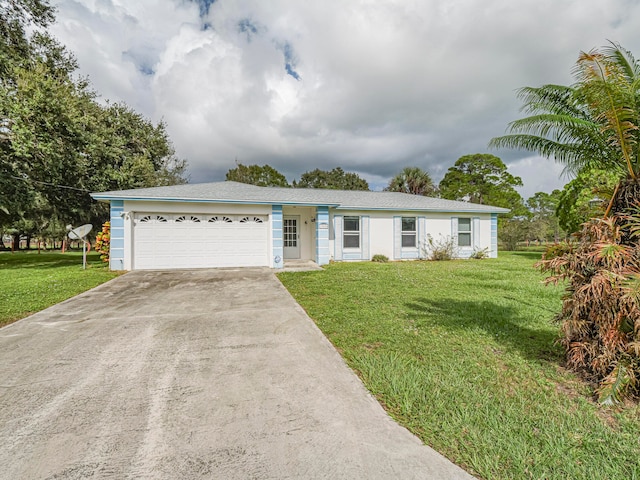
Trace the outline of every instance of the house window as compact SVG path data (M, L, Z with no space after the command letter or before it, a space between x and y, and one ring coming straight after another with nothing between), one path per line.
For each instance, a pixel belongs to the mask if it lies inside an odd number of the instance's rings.
M463 247L471 247L471 218L458 218L458 246Z
M416 241L417 236L416 223L416 217L402 217L402 248L414 248L417 246Z
M344 219L343 242L343 248L360 248L360 217L356 216L345 216Z

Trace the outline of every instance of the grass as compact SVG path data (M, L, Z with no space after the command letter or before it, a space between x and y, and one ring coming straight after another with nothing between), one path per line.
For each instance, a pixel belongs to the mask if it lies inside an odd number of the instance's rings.
M278 277L319 326L393 418L419 436L425 442L474 475L487 479L640 479L640 408L635 404L619 410L597 406L590 387L562 368L563 351L555 343L559 326L551 320L560 307L562 288L542 286L540 274L532 267L540 252L515 252L503 254L496 260L436 262L334 263L321 272L283 273Z
M116 277L118 273L109 271L106 265L101 262L98 254L90 253L87 257L87 270L82 269L82 252L53 253L21 252L14 253L0 252L0 327L81 293Z

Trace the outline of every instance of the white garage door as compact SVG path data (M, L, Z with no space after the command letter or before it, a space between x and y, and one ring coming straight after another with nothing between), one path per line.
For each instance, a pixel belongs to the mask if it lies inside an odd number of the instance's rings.
M201 268L249 266L268 266L268 217L263 215L177 214L146 214L136 214L134 221L134 242L133 269Z

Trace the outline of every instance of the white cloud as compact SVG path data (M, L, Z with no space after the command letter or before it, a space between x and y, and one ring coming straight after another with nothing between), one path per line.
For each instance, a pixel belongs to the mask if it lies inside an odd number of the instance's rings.
M572 178L565 172L563 166L551 160L537 156L532 156L517 160L507 165L509 173L522 178L524 185L518 189L523 198L527 199L537 192L551 192L556 189L562 189L563 185Z
M486 152L489 139L504 133L507 123L519 117L515 89L527 85L571 82L570 72L580 50L588 50L614 40L640 55L640 6L626 0L527 0L371 1L300 2L291 0L219 0L210 5L208 17L200 19L198 3L186 1L58 0L58 22L53 31L78 57L82 73L89 75L95 88L107 99L123 100L154 120L164 119L179 154L189 160L192 182L222 179L235 160L245 163L269 163L292 179L309 169L338 167L359 172L377 186L405 166L419 166L428 170L437 181L461 155ZM548 160L533 161L530 152L495 151L524 182L524 195L558 187L566 180L556 178L561 169Z

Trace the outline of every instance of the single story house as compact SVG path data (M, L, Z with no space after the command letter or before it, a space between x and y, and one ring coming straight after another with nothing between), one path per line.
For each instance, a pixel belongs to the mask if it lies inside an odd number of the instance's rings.
M391 192L353 191L264 187L227 181L214 183L190 184L97 193L91 194L94 199L110 203L111 240L110 267L115 270L264 266L278 269L289 259L311 260L322 266L332 261L354 261L369 260L377 253L394 260L425 258L428 253L427 244L428 235L436 241L454 239L459 257L469 257L474 250L487 249L491 257L497 257L497 214L509 212L504 208Z

